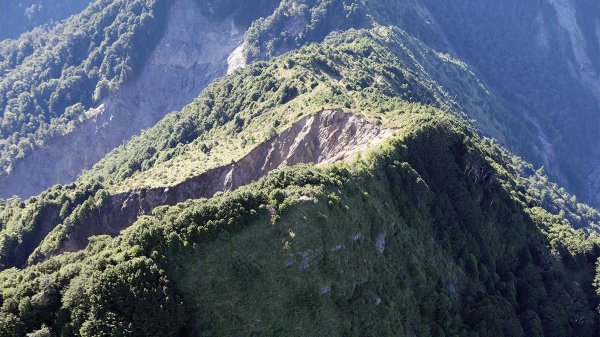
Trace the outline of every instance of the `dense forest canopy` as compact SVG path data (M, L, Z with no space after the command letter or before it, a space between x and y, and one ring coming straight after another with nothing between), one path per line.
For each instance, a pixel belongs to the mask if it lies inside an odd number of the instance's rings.
M0 11L0 40L17 38L23 33L40 26L47 27L52 25L82 11L92 0L61 0L57 1L45 0L1 0L0 5L3 11Z
M117 185L133 174L208 143L202 132L214 133L218 140L260 128L260 115L252 114L266 106L280 122L285 110L299 118L296 110L325 105L359 111L387 126L397 122L396 114L410 121L401 134L370 155L353 163L321 167L302 166L275 172L255 184L232 193L157 209L152 216L141 218L119 238L93 237L85 251L59 255L64 240L98 216L113 191L110 181L56 187L29 201L9 200L2 210L3 265L22 267L0 273L5 290L2 296L2 331L7 335L43 330L64 335L92 336L123 331L136 335L176 335L181 333L213 335L215 322L225 334L285 332L302 335L324 330L333 335L384 335L393 330L426 335L478 334L493 336L593 336L597 331L597 297L592 287L598 253L598 213L580 203L527 164L509 154L494 141L483 139L467 124L426 104L442 104L444 93L427 86L429 80L389 53L381 36L401 37L400 31L384 30L351 32L334 38L329 44L309 46L268 63L258 63L213 84L193 104L110 156L104 164L106 177L114 170ZM152 148L156 157L129 166L119 160L138 160L136 152ZM281 321L269 320L267 313L274 305L281 309ZM387 80L369 83L369 73ZM245 296L237 297L239 284L243 282ZM287 285L268 286L268 278ZM230 305L226 315L220 314L222 305ZM376 323L375 317L385 317L386 324ZM56 316L43 316L47 311L57 312ZM155 324L166 317L170 324ZM265 302L267 290L273 299ZM317 314L321 320L308 319Z
M212 335L218 331L226 334L271 333L275 331L303 336L326 330L329 335L378 336L400 331L404 335L419 333L426 336L458 335L503 336L594 336L597 332L596 294L577 284L591 284L598 250L597 236L588 239L581 231L574 231L563 217L550 214L518 190L524 186L512 178L500 153L454 121L424 116L411 129L367 158L351 164L319 168L303 166L275 172L256 184L209 200L195 200L158 211L154 216L142 218L120 238L96 237L85 251L59 256L19 271L13 269L0 273L3 286L0 333L8 336L41 329L65 335L93 336L124 332L139 336L192 334ZM493 180L480 180L460 166L478 163L495 172ZM271 320L269 312L278 307L279 319Z

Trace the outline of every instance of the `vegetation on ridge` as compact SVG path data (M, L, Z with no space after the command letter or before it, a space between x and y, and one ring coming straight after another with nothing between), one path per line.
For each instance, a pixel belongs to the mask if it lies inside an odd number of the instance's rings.
M407 39L405 32L392 28L380 27L372 30L353 30L331 36L325 43L310 45L266 63L259 62L233 75L218 80L201 93L197 100L180 111L168 116L154 127L133 138L131 142L116 149L82 176L81 181L90 182L100 179L127 189L143 186L167 186L212 167L225 164L240 157L261 141L272 136L273 132L282 130L304 115L325 109L344 109L358 113L370 120L392 128L401 126L404 115L428 110L432 106L459 113L462 106L480 104L483 111L486 105L477 94L480 85L466 67L440 54L425 60L423 54L434 53L416 40ZM471 91L474 98L453 102L456 90ZM427 70L437 68L436 76L430 76Z
M599 58L598 33L595 27L599 11L596 3L587 0L565 3L514 0L499 2L494 0L472 1L459 4L434 0L288 0L281 3L271 16L255 22L247 34L247 52L250 59L267 59L312 42L320 42L334 31L364 27L393 26L405 31L413 38L417 38L433 50L450 54L473 67L479 80L487 85L491 97L477 97L472 90L456 93L457 99L468 98L481 103L462 107L465 113L478 122L483 132L499 140L512 151L538 166L545 165L550 177L581 198L589 198L585 177L597 167L599 146L596 128L600 121L598 104L594 92L576 72L584 71L595 79L591 86L597 83ZM587 54L594 68L588 69L579 62L579 53ZM573 37L574 41L564 37L569 29L581 32L582 36ZM574 27L563 27L560 17L573 19ZM585 39L584 50L580 50L578 39ZM429 69L430 77L437 72Z
M373 122L394 128L403 127L410 123L415 115L439 114L434 109L423 104L434 104L448 110L454 108L445 87L438 83L448 83L458 71L465 71L451 60L442 57L430 65L419 61L419 56L428 51L417 44L398 44L402 31L382 27L371 31L352 31L332 37L327 44L309 46L268 63L258 63L218 81L203 92L198 99L180 112L172 114L156 126L110 154L90 171L79 182L64 187L58 186L25 203L18 200L9 200L6 209L0 213L2 228L0 232L0 263L5 268L35 262L59 252L63 242L78 226L87 226L83 221L106 201L106 195L142 187L171 186L214 167L225 165L240 158L260 142L285 128L306 114L326 108L339 108L359 113ZM585 209L563 191L554 192L547 182L536 187L554 200L569 199L556 206L547 202L543 205L555 215L562 211L576 228L590 228L598 219L595 213ZM437 79L428 77L422 67L436 67L447 71L448 79L438 75ZM516 176L532 176L520 168L514 168ZM389 48L395 48L404 52L391 53Z
M419 102L445 106L445 91L416 68L408 51L401 61L388 52L380 40L372 39L378 35L381 39L397 37L393 30L383 29L375 32L353 32L336 44L310 46L269 63L258 63L232 76L219 80L204 91L198 99L180 112L169 115L156 126L111 153L73 185L51 189L35 199L35 205L22 210L12 207L5 212L0 244L0 262L6 267L23 265L37 248L45 255L60 248L60 243L73 229L81 224L80 209L97 208L104 200L98 188L112 193L141 187L170 186L215 167L240 158L260 142L285 128L305 114L328 108L348 108L388 127L400 127L405 123L409 114L433 111ZM8 201L12 205L20 201Z
M21 34L40 26L52 25L65 19L71 15L76 14L85 8L90 2L90 0L68 0L52 1L51 6L48 1L40 0L22 0L18 1L3 1L2 6L2 12L0 12L0 40L11 38L16 38Z
M454 120L441 116L423 117L409 129L367 157L353 163L321 167L301 166L276 171L257 183L209 200L190 200L177 206L160 208L153 217L144 217L117 238L97 237L85 251L59 256L21 270L10 269L1 273L0 335L13 336L43 328L63 336L132 335L183 335L279 334L303 336L325 331L330 335L380 336L389 334L435 336L592 336L597 333L597 298L591 287L598 247L596 235L588 238L539 207L531 205L519 181L513 179L494 149ZM276 307L277 319L270 315Z

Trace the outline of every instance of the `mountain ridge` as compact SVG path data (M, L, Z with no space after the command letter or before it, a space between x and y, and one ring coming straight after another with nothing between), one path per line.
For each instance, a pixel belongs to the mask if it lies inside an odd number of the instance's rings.
M479 332L485 335L528 335L541 330L547 336L594 335L593 296L576 285L591 283L593 265L586 264L587 256L594 256L595 239L572 229L539 207L527 207L526 200L515 194L512 202L507 187L518 182L491 159L493 148L484 149L482 140L449 117L426 117L383 145L377 152L351 164L328 165L322 168L299 166L274 171L258 182L210 199L190 200L175 206L157 209L152 216L143 217L116 238L95 237L85 250L52 258L19 271L0 272L5 289L15 289L4 294L1 331L18 334L25 327L45 326L65 334L93 335L116 332L128 326L135 335L214 334L213 322L219 322L219 330L226 334L281 331L298 335L311 335L311 331L327 331L332 334L381 335L394 326L406 333L434 334ZM445 217L433 210L447 207L457 202L456 224L437 222ZM36 310L47 310L58 305L61 320L35 315ZM363 322L353 315L372 317L383 314L391 320L385 324ZM270 320L264 304L278 307L284 320ZM413 318L407 324L392 318L397 309ZM32 305L14 316L16 302L29 300ZM494 174L481 176L466 168L474 165ZM502 217L479 222L479 211ZM234 298L235 303L224 316L216 313ZM397 282L407 282L399 293L388 287ZM352 315L343 320L335 313L348 310ZM406 268L400 268L394 257L405 258ZM547 296L562 298L561 304L543 299ZM271 278L287 286L282 285L259 282ZM531 297L533 289L546 289L537 297ZM242 283L246 291L241 298L236 290ZM294 311L284 305L292 299L296 303ZM169 324L156 324L158 318L168 318ZM143 316L135 314L138 306L144 306ZM441 306L441 311L429 311L432 305ZM394 202L386 193L398 193ZM449 254L437 257L437 248ZM399 269L378 269L391 264ZM389 179L390 183L379 184L379 179ZM308 319L317 313L322 319ZM447 190L448 195L431 190ZM365 269L367 257L372 267ZM377 282L368 274L379 275ZM18 282L23 275L30 281ZM135 296L139 290L148 295Z

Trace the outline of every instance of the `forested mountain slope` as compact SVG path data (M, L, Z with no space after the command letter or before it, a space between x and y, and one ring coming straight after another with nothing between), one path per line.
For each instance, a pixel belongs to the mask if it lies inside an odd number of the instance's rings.
M259 62L211 84L194 102L112 153L77 183L54 187L27 201L12 199L2 205L0 249L3 268L17 266L0 272L0 335L17 336L32 333L68 336L260 335L407 336L594 336L598 334L599 318L595 263L600 255L598 232L600 214L576 200L491 139L485 139L461 119L460 104L449 100L448 92L415 61L428 50L417 42L398 45L403 31L384 27L334 34L326 43L308 46L268 62ZM445 70L437 78L467 69L441 55L436 68ZM296 163L321 163L279 169Z
M579 200L595 202L600 183L598 169L598 61L600 28L595 2L563 0L491 1L355 0L96 0L80 13L48 29L38 29L0 43L0 198L18 194L24 197L0 199L0 336L547 336L600 336L600 212Z
M454 105L445 89L429 76L414 59L428 50L414 40L412 44L402 45L406 52L397 56L389 51L390 47L399 48L397 43L402 35L401 31L381 27L373 31L354 31L341 34L325 44L307 47L278 59L269 64L259 63L216 82L204 91L196 101L177 113L171 114L154 127L112 152L77 182L64 190L48 191L29 208L16 212L13 206L6 211L0 260L4 266L21 266L28 260L33 261L58 250L67 236L80 225L84 225L87 221L79 212L85 201L91 197L103 204L110 201L105 194L125 193L143 188L170 188L212 170L239 160L261 143L304 117L326 109L351 109L388 128L402 127L405 114L422 111L427 104L451 111ZM467 78L468 72L464 68L442 57L428 67L436 66L445 73L466 72L465 76L456 76L458 84ZM14 199L11 204L20 202Z
M0 128L2 139L0 143L3 195L17 192L14 180L5 181L12 173L25 174L25 169L14 168L16 160L22 162L36 150L47 149L60 153L60 149L48 145L49 140L61 139L86 121L94 118L100 112L96 110L86 111L92 106L105 98L128 78L138 72L151 49L150 41L159 37L162 31L153 21L164 19L157 15L165 11L160 2L130 1L97 1L80 14L71 18L48 32L24 34L19 40L8 40L0 44L1 63L0 71L3 75L0 79L0 109L3 113ZM57 155L49 158L36 158L37 169L32 169L30 179L16 179L20 182L30 180L28 184L18 184L19 188L36 191L36 178L44 181L57 178L43 174L38 170L54 161L61 162ZM81 144L89 146L82 153L93 152L92 144ZM86 137L95 138L91 130ZM62 160L76 160L79 158L71 157Z
M158 210L153 217L144 217L117 238L95 237L87 250L62 255L21 270L6 270L0 276L3 285L0 333L9 337L35 331L70 336L126 335L145 336L187 335L200 336L253 334L307 336L323 333L333 336L421 335L426 336L595 336L598 332L597 298L591 285L599 243L572 229L560 216L553 216L519 191L523 186L512 178L495 145L490 146L452 119L439 114L425 114L374 153L351 164L315 167L301 166L274 172L255 184L209 199L191 200L180 205Z
M497 106L485 116L466 109L467 114L481 123L482 129L537 165L545 165L550 175L586 202L597 203L599 183L595 183L600 162L600 137L598 131L600 124L600 48L600 10L594 1L557 0L547 1L462 1L396 0L354 2L314 0L310 1L284 1L269 19L256 21L247 34L248 42L247 54L250 59L264 59L307 43L321 40L334 30L383 24L397 26L439 52L447 53L469 65L497 101ZM495 127L496 123L503 127L498 134ZM470 94L460 93L459 98Z
M92 166L105 154L143 129L152 126L169 112L180 109L195 98L202 89L215 78L228 72L228 57L242 42L247 17L272 6L266 0L264 5L243 11L227 11L226 3L215 5L209 1L183 0L173 1L119 1L97 0L80 14L59 25L49 32L24 34L19 40L3 42L0 46L0 110L3 111L0 127L2 138L0 142L0 198L14 195L31 196L56 183L71 183L83 170Z
M517 124L526 125L524 129L517 132L507 132L507 144L536 164L546 166L550 174L583 200L599 205L599 190L590 189L591 180L586 179L600 168L600 73L600 4L595 1L552 0L547 2L541 1L475 1L466 6L455 6L450 2L429 1L428 8L444 31L447 38L463 60L477 69L479 74L516 118L503 124L510 129L517 130ZM530 139L535 134L538 141L535 149L510 144Z
M39 26L50 25L65 19L74 14L78 14L82 10L92 1L88 0L3 0L0 3L0 40L18 38L20 34L31 30Z

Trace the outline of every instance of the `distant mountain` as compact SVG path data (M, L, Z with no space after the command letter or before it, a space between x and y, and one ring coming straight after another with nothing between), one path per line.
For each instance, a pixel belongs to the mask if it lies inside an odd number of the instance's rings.
M306 43L320 40L334 30L377 25L391 25L399 27L440 53L446 53L467 64L495 99L494 108L481 103L464 109L469 116L476 119L484 131L537 165L544 165L551 176L587 202L599 205L600 184L595 177L599 177L600 157L598 128L600 120L600 4L594 1L555 0L543 1L468 1L459 3L424 0L389 0L357 2L331 1L301 1L304 5L294 5L298 2L284 2L269 18L256 22L247 35L249 46L247 50L250 59L266 59ZM472 99L481 100L469 91L457 94L456 100Z
M0 13L0 40L7 39L14 39L19 37L19 35L40 26L50 25L65 19L72 15L76 14L83 10L92 0L61 0L57 1L43 0L2 0L0 3L2 10Z

